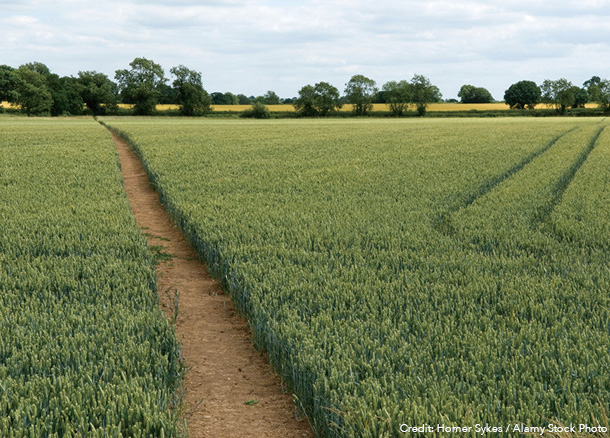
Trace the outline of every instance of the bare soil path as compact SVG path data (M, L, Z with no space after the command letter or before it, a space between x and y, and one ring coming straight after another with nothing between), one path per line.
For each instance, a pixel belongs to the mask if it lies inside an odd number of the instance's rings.
M179 301L176 329L187 368L185 379L187 420L191 437L275 437L279 438L314 437L306 419L297 420L291 395L282 392L280 379L271 369L264 356L253 347L251 333L245 320L237 315L229 297L224 294L218 282L211 278L206 268L200 261L180 230L173 223L160 203L158 194L150 185L140 160L123 139L113 135L119 153L126 192L138 224L147 235L149 245L161 251L162 259L157 267L157 279L162 305L169 318L173 313L173 297L177 290Z

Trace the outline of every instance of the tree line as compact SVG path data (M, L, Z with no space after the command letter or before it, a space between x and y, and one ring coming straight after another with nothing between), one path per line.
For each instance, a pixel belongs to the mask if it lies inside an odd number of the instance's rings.
M390 81L384 84L381 91L377 87L375 81L363 75L353 75L346 85L343 98L341 97L337 88L326 82L321 82L314 85L305 85L299 92L299 97L295 99L293 104L296 110L304 116L325 116L341 108L344 103L353 104L353 112L357 115L366 115L372 111L373 103L387 103L393 115L401 116L407 109L412 104L420 115L424 115L429 103L441 101L442 96L438 88L430 83L429 79L421 75L414 75L410 81L403 80L399 81Z
M535 82L524 80L511 85L506 91L504 97L505 102L512 108L521 109L533 109L538 103L545 103L553 106L559 114L564 114L567 108L579 108L584 107L586 103L592 102L596 103L605 111L610 111L610 80L602 79L598 76L593 76L592 78L584 82L582 87L575 86L568 80L564 78L553 80L546 79L539 87Z
M296 98L282 99L271 90L259 97L217 92L209 94L203 86L201 73L181 65L170 68L171 86L162 66L149 59L136 57L126 69L116 70L114 80L102 73L94 71L80 71L77 77L62 77L52 73L46 65L38 62L27 63L16 68L0 64L0 101L6 101L19 106L27 115L77 115L85 113L99 115L117 113L119 103L133 104L133 114L148 115L155 113L156 104L177 104L182 115L202 115L212 111L211 105L252 104L252 109L243 114L252 117L268 117L269 113L265 105L292 104L300 115L308 117L328 116L346 104L351 104L355 115L366 115L371 112L374 103L386 103L392 115L401 116L411 107L424 116L430 103L442 101L442 93L426 76L416 74L409 80L389 81L379 89L375 81L363 75L354 75L346 84L342 95L336 87L326 82L302 86ZM565 79L545 80L540 87L532 81L521 81L509 86L503 98L511 108L521 109L532 108L539 103L551 104L562 114L568 107L581 107L588 102L597 102L606 110L610 110L610 81L594 76L579 88ZM492 94L484 88L466 84L461 87L458 95L463 103L493 103Z
M120 103L133 104L134 113L140 115L153 114L158 103L177 103L184 115L193 115L209 111L212 97L203 89L201 74L182 65L169 69L173 79L172 87L168 85L163 68L158 64L146 58L136 58L129 64L130 68L115 71L115 82L105 74L94 71L80 71L77 77L61 77L50 72L47 66L39 62L27 63L16 69L6 65L0 66L0 99L20 106L22 111L29 115L49 114L54 116L63 115L78 115L84 112L99 115L116 112Z

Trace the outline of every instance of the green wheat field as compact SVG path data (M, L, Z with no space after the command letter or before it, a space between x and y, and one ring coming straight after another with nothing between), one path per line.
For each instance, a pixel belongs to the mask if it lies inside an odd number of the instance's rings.
M166 207L251 325L256 346L265 351L320 437L362 437L404 436L400 425L442 424L461 426L515 423L536 426L550 423L603 423L610 401L610 122L601 118L388 119L264 120L104 117L99 120L126 137L139 154ZM175 436L179 433L175 393L181 376L177 339L157 306L153 258L132 217L123 187L117 154L107 129L91 119L26 119L6 117L0 125L0 436Z

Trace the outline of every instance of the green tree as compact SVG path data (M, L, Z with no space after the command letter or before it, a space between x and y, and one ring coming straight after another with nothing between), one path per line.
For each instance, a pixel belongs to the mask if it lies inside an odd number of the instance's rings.
M248 97L243 94L238 94L237 96L239 105L246 105L251 104L251 98Z
M226 92L225 95L225 100L227 101L229 105L238 105L239 103L239 99L237 96L230 92Z
M51 73L50 69L44 64L39 62L31 62L23 65L21 67L27 68L29 70L40 74L46 77L50 75Z
M320 82L315 84L314 88L316 95L316 106L321 116L326 116L342 107L342 103L340 101L340 94L339 90L328 82Z
M583 87L586 89L587 89L592 86L601 84L602 79L598 76L592 76L591 78L583 83Z
M216 105L237 105L241 103L239 97L230 92L223 93L221 92L215 92L211 94L212 103ZM260 97L260 102L264 98ZM249 103L251 102L246 102Z
M587 91L588 95L588 102L593 101L594 101L592 93L593 91L593 87L599 86L602 80L599 76L592 76L591 78L583 83L583 88Z
M294 100L293 105L298 112L304 116L326 116L337 109L341 108L340 95L339 90L332 85L326 82L318 82L315 86L307 85L301 88L299 92L299 97Z
M591 99L588 92L585 88L581 88L577 86L571 86L571 90L574 96L574 102L571 108L584 108L586 103Z
M543 102L553 105L560 114L564 114L567 107L569 107L573 105L575 101L575 97L572 90L573 84L566 79L562 78L557 80L544 80L541 86L542 98Z
M135 58L130 64L131 69L124 69L115 71L115 79L117 80L120 93L125 103L131 103L135 104L134 109L135 114L144 115L149 115L154 112L160 96L162 86L166 81L162 67L151 60L144 58Z
M460 97L462 103L489 103L493 102L493 98L490 92L486 89L482 87L476 87L472 85L466 85L463 85L458 93L458 97Z
M344 92L348 103L353 104L353 112L357 115L365 115L371 111L373 106L372 104L378 92L375 81L362 75L354 75L347 84Z
M177 100L176 89L170 85L165 83L160 86L160 95L158 103L164 105L171 105L178 104Z
M5 101L13 103L18 101L19 97L18 91L20 79L18 75L16 74L15 69L7 65L0 65L0 102Z
M393 115L398 116L402 116L404 112L408 109L409 103L413 101L413 86L405 80L398 81L390 81L384 84L382 88L383 92L383 100L388 104Z
M77 78L78 90L83 101L88 109L95 115L101 115L105 114L109 111L116 111L118 99L118 88L116 84L108 78L105 74L94 71L80 71Z
M422 75L414 75L411 81L411 84L413 96L412 101L416 105L417 111L420 116L424 116L426 114L427 108L430 103L441 101L442 96L438 87L432 85L428 78Z
M52 104L50 112L52 116L67 115L82 115L84 103L79 91L78 85L76 79L72 77L60 77L56 74L49 74L46 78L47 85L52 97Z
M175 80L173 82L173 86L176 92L176 101L180 106L180 112L186 116L191 116L197 113L207 113L211 111L211 106L212 100L203 87L201 73L189 69L182 65L170 69L171 74L175 76Z
M525 80L513 84L505 91L504 100L512 109L523 109L525 108L534 109L535 105L540 102L541 96L541 90L535 82Z
M270 90L262 96L262 102L267 105L277 105L281 103L279 96L273 91Z
M78 90L76 79L71 77L61 77L56 74L51 73L50 69L44 64L39 62L33 62L22 65L16 73L21 76L21 90L18 91L20 103L25 112L29 114L42 114L49 113L53 116L64 115L78 115L82 114L83 108L83 101ZM41 94L36 97L36 93Z
M610 80L601 78L599 82L590 86L590 91L592 98L594 102L598 103L599 107L606 112L610 112Z
M32 70L26 65L21 65L15 72L19 79L16 93L17 99L13 102L21 106L22 111L28 115L50 114L53 101L53 99L48 87L45 75L37 71Z
M217 105L227 105L229 104L226 98L225 93L219 92L212 92L210 95L212 102L212 104Z
M314 86L310 85L304 85L299 91L299 96L293 104L296 111L301 115L307 117L314 117L318 115L318 110L316 107L316 94Z

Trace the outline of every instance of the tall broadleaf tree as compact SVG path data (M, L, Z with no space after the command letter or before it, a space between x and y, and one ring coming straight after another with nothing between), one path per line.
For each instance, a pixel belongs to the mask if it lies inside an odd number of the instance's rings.
M77 80L79 93L88 109L95 115L99 115L116 110L118 99L118 90L117 85L108 78L105 74L94 71L79 71Z
M574 97L574 101L571 108L585 108L586 103L588 102L590 97L587 89L576 86L572 86L570 89Z
M315 84L314 89L316 96L316 106L321 116L326 116L342 107L339 90L328 82L320 82Z
M363 75L354 75L346 85L345 91L345 95L348 102L353 105L353 110L356 115L366 115L373 109L373 101L376 96L378 91L375 81Z
M341 108L340 97L338 89L332 85L326 82L318 82L315 86L309 85L303 86L299 92L299 97L294 101L293 105L298 112L304 116L326 116L337 109Z
M468 84L464 84L460 89L458 93L458 97L460 97L462 103L489 103L493 102L493 98L490 92L486 89L482 87L478 87Z
M411 84L405 80L398 81L390 81L384 84L382 88L384 94L384 98L387 104L388 104L393 115L398 116L402 116L404 112L408 109L409 104L413 99L413 88Z
M542 95L540 87L533 81L524 80L513 84L505 91L504 99L511 109L534 109L535 105L539 103Z
M78 90L77 78L69 77L60 77L56 74L50 74L46 76L47 85L52 97L51 116L68 115L78 115L82 114L84 105L83 100Z
M268 90L262 97L262 102L267 105L277 105L281 104L281 102L280 98L274 91L270 90Z
M319 115L318 110L316 106L316 94L314 86L310 85L304 85L299 91L299 97L294 101L293 105L295 109L301 116L308 117L314 117Z
M3 101L14 103L19 99L19 96L17 90L19 86L20 78L16 73L15 69L7 65L0 65L0 102Z
M605 112L610 113L610 80L606 79L600 79L598 82L590 86L590 91L593 101L598 103L599 107L605 111Z
M131 69L116 70L115 75L121 95L125 103L130 103L134 104L134 113L140 115L149 115L153 114L155 110L162 91L162 86L166 81L162 67L151 60L144 58L136 58L129 64Z
M33 63L20 66L15 72L19 79L16 91L17 100L13 102L21 106L21 110L28 115L50 114L53 101L51 93L47 85L47 80L45 74L41 73L39 68L32 69ZM35 63L37 68L39 63Z
M575 102L575 96L572 88L573 84L565 78L563 78L556 80L544 80L541 86L542 98L543 102L553 105L557 111L561 114L565 113L566 108L572 106Z
M201 73L189 69L183 65L179 65L170 69L171 74L175 76L175 80L173 82L173 86L175 91L176 101L180 106L180 112L186 116L191 116L200 113L209 113L211 109L212 98L203 87L202 82L202 77Z
M426 114L428 105L441 100L442 96L438 87L432 84L428 78L422 75L414 75L411 80L411 84L413 96L412 98L413 102L416 106L418 114L423 117Z

